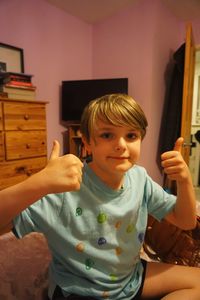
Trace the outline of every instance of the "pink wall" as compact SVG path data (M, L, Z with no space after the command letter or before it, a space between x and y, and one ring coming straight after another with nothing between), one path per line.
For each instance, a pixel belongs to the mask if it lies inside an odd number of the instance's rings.
M185 25L174 17L163 5L161 0L144 0L136 1L135 5L107 20L97 25L92 26L80 20L49 4L44 0L0 0L0 7L1 14L0 23L0 41L23 48L25 59L25 72L34 74L33 82L37 87L37 99L49 101L47 112L48 138L48 149L50 154L52 141L56 138L60 141L62 148L62 133L65 129L59 122L59 93L61 80L76 79L119 77L129 77L129 92L141 105L146 113L149 121L149 129L143 144L141 163L145 166L152 177L161 183L162 177L156 163L157 146L165 88L164 76L167 64L172 53L184 41L185 31ZM196 37L196 41L200 41L199 23L195 22L193 26Z
M0 23L0 40L1 42L20 47L24 49L25 72L34 75L33 82L37 87L37 96L38 100L44 100L49 102L47 109L48 141L48 152L50 153L53 139L57 138L60 142L62 147L63 138L62 133L65 129L59 122L59 91L62 80L92 78L92 27L76 18L67 14L63 11L54 7L43 0L0 0L0 7L1 14Z
M127 76L129 79L129 94L133 96L142 106L149 120L149 129L146 137L143 143L143 149L141 158L141 162L147 169L153 178L161 183L162 179L159 169L156 164L156 160L158 140L164 94L165 89L164 80L165 69L170 57L172 51L176 49L181 42L180 38L180 27L178 22L162 5L160 1L150 0L142 0L125 11L120 13L116 16L94 27L93 54L93 73L95 77Z

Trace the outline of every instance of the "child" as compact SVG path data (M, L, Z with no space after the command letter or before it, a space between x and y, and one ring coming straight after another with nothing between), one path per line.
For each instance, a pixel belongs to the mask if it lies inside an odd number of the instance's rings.
M158 297L163 299L200 300L200 269L196 268L143 261L139 255L144 239L148 213L160 220L164 218L183 229L190 229L195 227L196 221L195 198L190 173L180 153L183 139L179 138L176 143L174 150L164 153L161 158L164 171L171 180L177 180L177 198L167 193L148 176L144 168L137 165L140 154L141 142L146 133L147 121L143 111L135 101L129 96L121 94L113 94L104 96L89 103L84 111L81 122L81 130L83 141L88 152L92 157L91 161L83 164L78 158L71 154L59 158L59 145L56 141L49 162L45 168L25 181L0 192L0 225L3 231L11 228L19 238L33 231L41 232L46 236L49 247L52 253L52 261L49 274L50 279L49 294L50 299L146 299L154 299Z

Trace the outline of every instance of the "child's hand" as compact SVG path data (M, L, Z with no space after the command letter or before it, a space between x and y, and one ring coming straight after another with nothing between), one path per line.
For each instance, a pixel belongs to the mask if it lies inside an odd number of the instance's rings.
M78 157L72 154L68 154L63 156L59 156L60 150L60 146L58 141L54 141L52 152L48 163L46 167L41 171L41 174L47 189L47 193L58 193L67 191L71 191L80 189L80 185L82 180L82 170L83 164Z
M166 152L161 155L161 160L162 160L161 164L164 169L164 174L165 172L170 180L175 180L180 182L186 180L190 177L190 172L187 165L184 160L181 154L181 150L184 140L181 136L176 140L175 144L174 149L171 151Z

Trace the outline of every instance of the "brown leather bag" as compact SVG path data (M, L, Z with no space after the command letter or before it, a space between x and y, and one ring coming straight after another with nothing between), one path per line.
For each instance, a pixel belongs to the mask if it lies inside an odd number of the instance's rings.
M200 217L197 217L197 225L195 229L187 231L182 230L175 226L164 220L160 222L153 218L154 217L149 216L148 222L148 226L146 232L144 246L144 250L149 257L154 260L162 261L168 263L200 267Z

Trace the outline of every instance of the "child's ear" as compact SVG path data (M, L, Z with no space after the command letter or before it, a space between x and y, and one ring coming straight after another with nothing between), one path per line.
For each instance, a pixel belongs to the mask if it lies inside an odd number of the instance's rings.
M91 149L90 144L83 135L82 137L82 141L86 150L90 156L91 153Z

